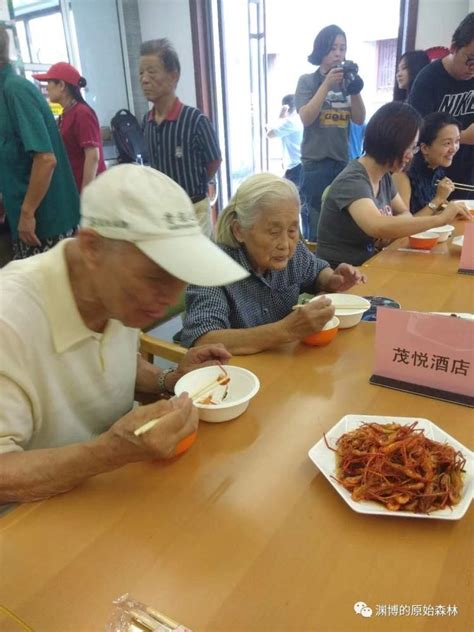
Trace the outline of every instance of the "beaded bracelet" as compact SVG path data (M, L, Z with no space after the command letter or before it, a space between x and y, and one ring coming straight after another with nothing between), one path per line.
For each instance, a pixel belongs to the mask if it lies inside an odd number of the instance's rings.
M167 388L165 381L166 376L171 373L176 369L172 368L168 368L163 370L162 370L158 378L158 384L159 392L161 393L166 392L170 394L174 394L174 390L171 390Z

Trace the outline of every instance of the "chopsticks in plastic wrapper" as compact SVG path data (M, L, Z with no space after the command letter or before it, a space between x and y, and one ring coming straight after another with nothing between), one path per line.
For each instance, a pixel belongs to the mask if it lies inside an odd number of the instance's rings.
M114 601L115 609L112 619L105 627L104 632L192 632L190 629L180 624L153 608L132 598L129 594L125 594Z

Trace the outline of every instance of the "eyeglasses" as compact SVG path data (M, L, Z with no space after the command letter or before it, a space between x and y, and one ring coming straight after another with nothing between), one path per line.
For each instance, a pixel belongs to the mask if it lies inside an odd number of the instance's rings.
M409 153L413 155L417 154L420 150L420 145L418 144L416 145L411 147L407 149L405 153Z
M467 67L473 67L474 65L474 56L471 56L463 52L462 53L462 54L464 58L464 62Z

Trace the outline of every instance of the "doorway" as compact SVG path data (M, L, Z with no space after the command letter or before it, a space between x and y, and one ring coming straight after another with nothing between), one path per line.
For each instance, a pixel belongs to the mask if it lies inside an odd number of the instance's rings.
M214 51L216 77L221 77L216 82L216 105L217 125L224 157L225 167L221 184L224 202L228 200L242 181L253 173L265 170L268 164L266 143L262 142L267 116L267 81L265 19L265 0L212 0L212 47Z
M290 3L284 3L279 0L212 0L210 4L210 46L214 55L216 121L224 157L224 168L221 174L222 207L235 191L240 182L252 173L269 170L279 174L283 172L281 163L282 151L279 139L266 140L265 124L275 122L281 107L281 100L284 95L294 93L298 79L302 74L315 72L315 68L306 61L311 51L315 35L326 25L336 23L346 32L348 47L347 58L357 63L365 83L363 95L368 117L383 104L392 100L397 57L406 25L402 23L406 8L416 4L416 0L360 0L356 3L351 0L339 0L336 13L333 5L294 0ZM405 50L414 44L405 40Z

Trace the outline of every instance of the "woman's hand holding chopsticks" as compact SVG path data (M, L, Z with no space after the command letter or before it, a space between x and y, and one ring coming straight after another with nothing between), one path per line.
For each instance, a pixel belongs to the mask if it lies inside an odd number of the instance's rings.
M453 190L461 190L469 192L473 192L474 190L474 185L472 184L454 182L450 180ZM444 180L449 180L448 178L443 178L442 180L438 180L435 184L439 187L440 184L441 186Z
M455 190L455 185L449 177L445 177L438 181L437 182L436 194L433 203L440 205L446 202L449 195Z
M281 325L285 327L288 333L288 341L300 340L311 334L321 330L328 321L334 316L335 310L330 299L324 296L321 296L293 310L290 314L280 321Z

